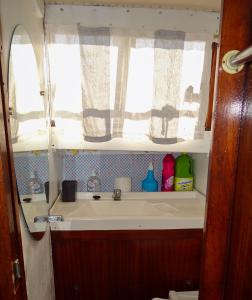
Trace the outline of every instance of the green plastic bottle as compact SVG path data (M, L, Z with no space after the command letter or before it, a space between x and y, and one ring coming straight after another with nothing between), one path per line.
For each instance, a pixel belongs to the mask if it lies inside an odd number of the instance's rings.
M193 163L192 158L188 155L184 153L177 157L175 165L175 191L192 191L193 189Z

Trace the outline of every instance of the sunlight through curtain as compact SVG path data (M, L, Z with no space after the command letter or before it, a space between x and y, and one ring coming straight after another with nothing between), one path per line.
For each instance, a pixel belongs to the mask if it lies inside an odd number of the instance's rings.
M46 116L45 107L43 99L39 94L40 90L39 78L37 69L37 65L32 44L22 40L23 36L15 36L11 49L11 52L9 66L9 76L8 80L9 90L9 105L11 112L10 120L12 143L16 143L21 140L30 140L35 139L40 136L46 136Z
M60 137L97 143L110 141L114 139L129 141L129 149L134 148L134 142L152 142L158 144L172 144L177 142L203 138L204 123L208 101L208 94L209 70L211 55L211 40L209 35L190 33L180 31L160 30L152 32L143 30L137 31L104 27L90 28L79 25L58 25L46 24L46 35L50 73L51 97L53 104L53 117L56 122L56 134Z

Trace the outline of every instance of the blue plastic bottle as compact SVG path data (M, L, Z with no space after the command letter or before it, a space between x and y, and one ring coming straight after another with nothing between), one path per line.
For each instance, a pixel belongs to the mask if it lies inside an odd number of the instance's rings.
M145 192L157 192L158 190L158 183L155 179L154 175L154 171L152 162L150 162L148 169L147 175L145 179L142 182L142 191Z

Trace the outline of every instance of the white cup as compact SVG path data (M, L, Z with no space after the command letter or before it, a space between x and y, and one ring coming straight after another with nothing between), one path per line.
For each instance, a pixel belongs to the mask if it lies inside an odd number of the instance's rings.
M131 192L131 178L129 177L116 177L114 181L114 189L119 189L123 192Z

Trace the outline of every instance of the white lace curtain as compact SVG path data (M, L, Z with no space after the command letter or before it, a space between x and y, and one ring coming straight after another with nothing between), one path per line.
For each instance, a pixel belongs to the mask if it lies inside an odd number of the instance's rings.
M49 66L52 108L52 116L56 124L55 135L59 139L66 139L74 141L97 143L115 140L119 142L126 140L129 144L151 142L158 144L170 144L182 141L202 138L208 98L209 69L211 56L211 40L208 35L188 33L180 31L158 30L153 32L125 30L106 27L90 28L79 25L58 25L46 24L47 49Z
M46 115L45 106L43 100L39 93L40 91L40 83L38 73L36 60L33 48L28 36L20 28L20 33L16 31L12 41L9 65L8 83L9 105L11 112L10 120L12 141L15 144L25 140L26 144L30 141L41 140L40 144L47 148L47 140Z

